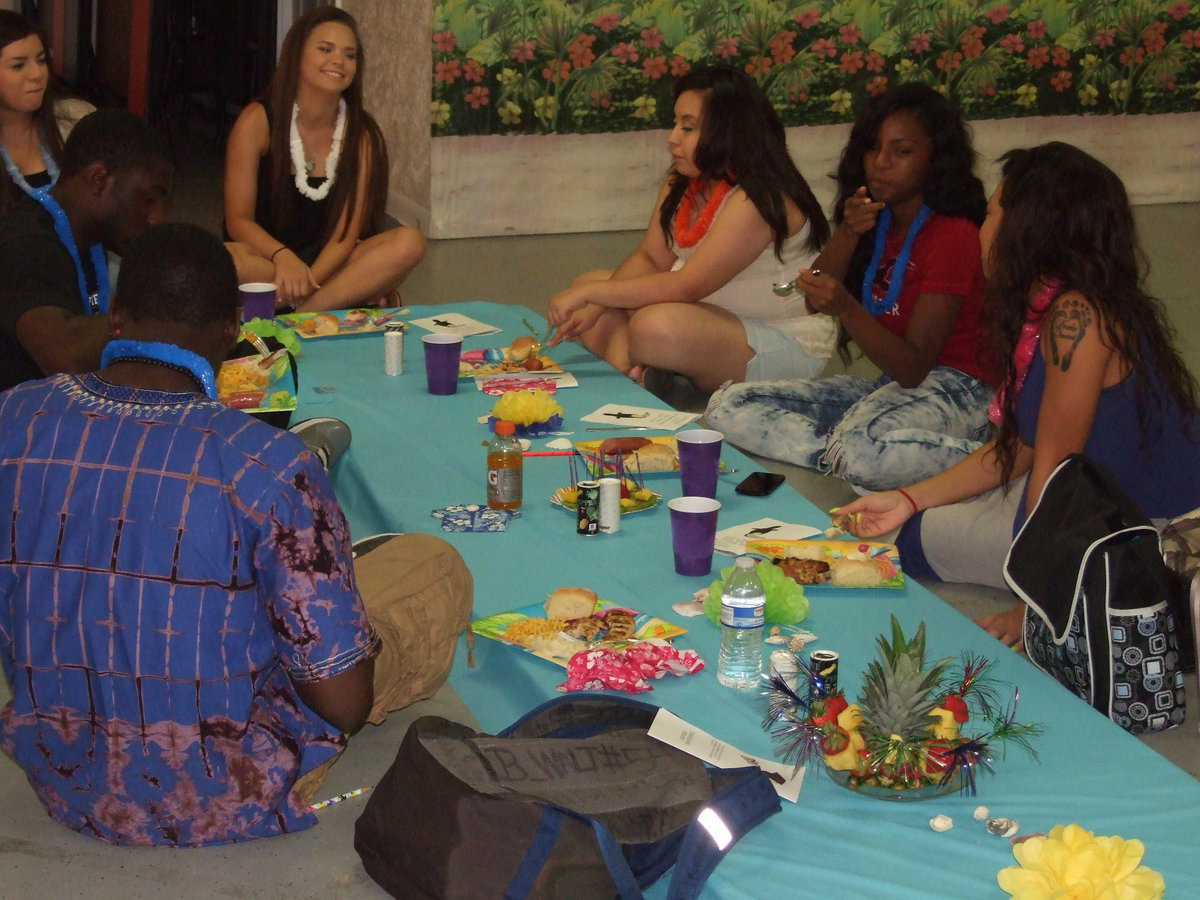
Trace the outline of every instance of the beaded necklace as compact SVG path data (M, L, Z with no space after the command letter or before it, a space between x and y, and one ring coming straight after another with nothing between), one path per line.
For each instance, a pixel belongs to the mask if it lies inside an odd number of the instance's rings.
M876 299L873 288L877 272L882 259L892 215L890 207L885 207L877 219L874 251L863 278L862 287L862 303L871 315L878 316L892 310L898 301L915 240L919 232L932 213L930 206L922 205L906 234L903 244L894 264L887 292L882 301Z
M95 292L88 292L86 275L81 257L65 211L48 190L37 190L30 195L46 210L53 220L55 232L61 243L69 253L75 265L79 290L84 310L86 314L104 313L108 311L110 291L107 263L103 245L99 242L90 246L90 256L97 288Z
M217 390L213 370L210 364L200 355L170 343L136 341L120 339L109 341L102 354L101 363L102 369L118 361L131 360L168 368L187 375L194 379L208 397L213 400L217 400Z
M700 189L700 179L694 179L689 185L680 201L674 224L674 235L676 244L680 247L687 248L695 246L707 233L717 212L733 185L723 180L716 185L711 196L695 222L690 225L693 211Z
M47 186L36 188L30 185L18 168L8 152L2 141L0 141L0 154L3 158L5 166L12 181L31 197L37 192L46 191L57 183L59 172L58 166L44 144L38 144L41 154L50 182Z
M330 192L335 182L337 167L341 152L346 123L346 101L340 99L330 151L326 159L326 179L318 188L311 187L308 183L308 174L315 166L306 160L297 122L299 111L299 104L293 104L290 128L290 143L291 159L295 173L294 180L297 190L304 196L314 201L323 200Z

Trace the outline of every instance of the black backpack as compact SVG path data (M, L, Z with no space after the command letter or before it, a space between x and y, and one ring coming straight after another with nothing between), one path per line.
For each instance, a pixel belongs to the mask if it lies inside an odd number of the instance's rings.
M1042 496L1015 538L1005 563L1006 581L1027 604L1024 625L1025 650L1035 665L1131 733L1157 732L1185 721L1184 672L1191 652L1181 584L1162 560L1158 532L1138 506L1123 493L1110 472L1077 453L1064 459L1047 480Z
M396 759L374 791L355 827L355 846L369 875L395 897L482 898L496 897L635 898L674 865L669 898L696 898L717 863L742 834L781 808L769 778L756 767L720 771L646 734L658 707L626 698L572 693L544 704L495 737L437 717L421 717L410 726Z

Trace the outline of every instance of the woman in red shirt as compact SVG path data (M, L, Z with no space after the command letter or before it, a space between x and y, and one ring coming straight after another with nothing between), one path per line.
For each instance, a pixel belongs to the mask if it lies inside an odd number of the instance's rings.
M993 389L977 323L985 283L978 255L978 228L987 209L983 186L973 172L975 156L961 113L939 94L925 85L904 84L871 102L855 124L838 169L837 229L811 269L801 270L795 289L805 293L810 311L835 316L843 332L882 373L876 378L841 376L819 379L726 385L711 397L707 421L735 444L754 453L830 473L871 491L891 488L944 470L979 446L988 432L987 408Z

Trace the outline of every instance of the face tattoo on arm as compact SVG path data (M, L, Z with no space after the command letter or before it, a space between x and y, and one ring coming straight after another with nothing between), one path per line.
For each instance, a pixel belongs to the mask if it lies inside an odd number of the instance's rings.
M1075 351L1081 343L1092 320L1092 315L1088 307L1079 300L1069 299L1059 305L1051 315L1051 341L1052 363L1057 366L1064 372L1068 371ZM1060 342L1065 345L1065 351L1060 355Z

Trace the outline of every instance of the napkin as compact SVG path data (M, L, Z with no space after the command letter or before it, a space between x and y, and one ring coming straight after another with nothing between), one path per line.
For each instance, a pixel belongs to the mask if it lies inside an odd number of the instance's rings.
M516 510L500 510L477 504L460 504L433 510L431 514L433 518L441 520L441 530L445 532L490 532L505 531L510 520L522 514Z

